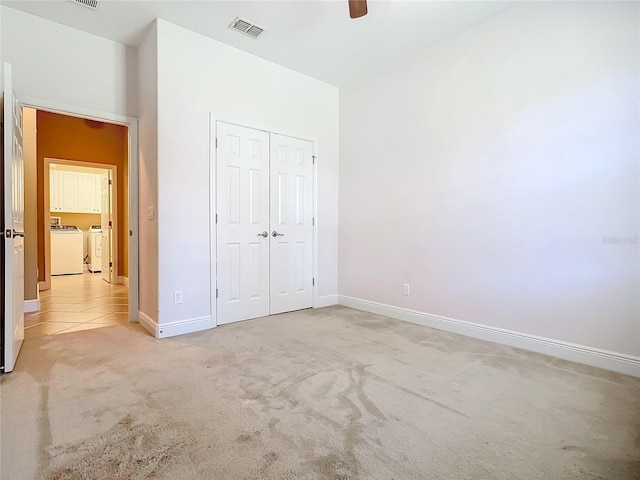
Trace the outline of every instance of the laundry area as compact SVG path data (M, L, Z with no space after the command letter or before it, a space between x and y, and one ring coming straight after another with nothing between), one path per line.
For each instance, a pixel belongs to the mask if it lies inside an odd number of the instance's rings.
M86 273L101 273L103 269L103 242L102 233L104 220L107 241L111 241L108 234L110 218L109 193L102 190L109 187L109 171L104 169L73 165L69 163L54 163L52 160L49 165L50 227L51 275L72 275ZM103 213L103 199L107 211ZM104 279L110 283L109 274Z
M87 270L91 273L101 273L103 268L102 245L102 227L99 223L91 225L87 231L83 231L76 225L60 224L61 217L52 217L51 233L51 275L67 275L80 274Z

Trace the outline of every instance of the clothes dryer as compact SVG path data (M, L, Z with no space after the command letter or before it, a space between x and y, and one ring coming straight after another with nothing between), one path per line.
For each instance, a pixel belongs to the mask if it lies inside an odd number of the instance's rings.
M88 268L91 273L101 272L102 262L102 246L101 225L92 225L89 230L89 259Z

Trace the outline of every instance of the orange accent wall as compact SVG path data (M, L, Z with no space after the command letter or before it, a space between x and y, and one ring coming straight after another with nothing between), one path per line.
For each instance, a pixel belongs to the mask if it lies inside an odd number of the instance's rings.
M41 111L37 111L37 163L38 249L39 280L44 282L45 272L44 235L44 158L51 158L117 165L117 179L118 257L118 275L128 277L128 202L128 134L127 127Z

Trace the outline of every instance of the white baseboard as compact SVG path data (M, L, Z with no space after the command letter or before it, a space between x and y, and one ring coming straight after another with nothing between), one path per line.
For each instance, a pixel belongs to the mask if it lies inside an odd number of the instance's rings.
M24 304L23 313L29 313L36 312L40 311L40 287L38 283L36 290L36 299L26 300L25 299Z
M24 303L24 313L37 312L40 310L40 303L39 299L36 299L32 300L25 300Z
M574 362L614 371L625 374L640 377L640 357L630 355L528 334L440 316L403 308L342 295L338 295L338 303L348 307L382 315L409 322L509 346L552 356Z
M316 297L314 304L314 308L319 308L338 304L338 295L325 295L327 296Z
M211 316L182 320L174 322L160 324L139 310L138 315L139 323L156 338L166 338L209 329L213 328L215 325Z
M139 324L145 328L150 334L157 338L156 334L156 330L157 322L144 313L138 310L138 318Z
M124 286L128 288L129 286L129 281L128 277L122 276L123 277L119 277L119 278Z

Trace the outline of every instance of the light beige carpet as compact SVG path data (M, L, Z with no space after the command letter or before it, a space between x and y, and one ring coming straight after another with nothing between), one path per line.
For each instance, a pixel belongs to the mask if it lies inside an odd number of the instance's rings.
M138 326L121 326L26 340L15 372L2 376L1 409L2 480L68 479L301 480L535 479L624 480L640 478L640 380L341 307L331 307L264 318L221 327L214 330L160 341L153 339Z

